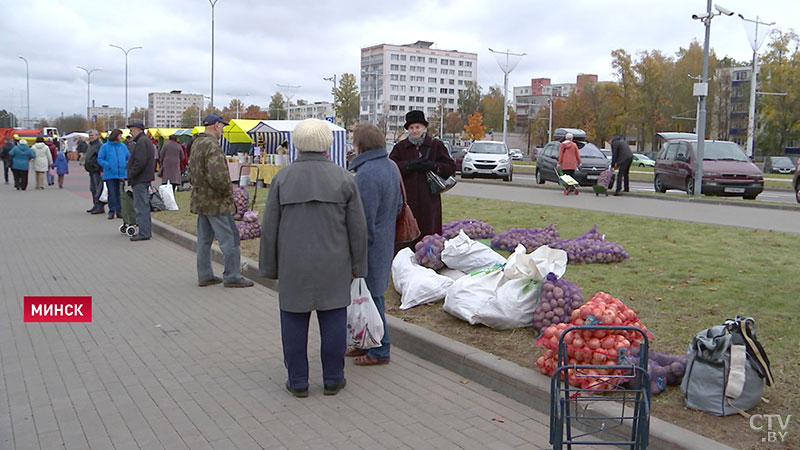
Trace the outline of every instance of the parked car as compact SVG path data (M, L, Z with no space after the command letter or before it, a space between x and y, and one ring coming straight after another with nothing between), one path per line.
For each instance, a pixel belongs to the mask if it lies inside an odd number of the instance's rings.
M707 140L704 146L702 193L707 195L740 196L746 199L755 199L764 189L763 173L760 168L751 162L735 142ZM696 159L695 150L696 140L676 139L666 143L657 157L654 170L654 187L657 192L664 192L668 189L676 189L685 191L691 196L694 192Z
M641 154L645 156L654 161L655 161L657 157L659 152L657 151L653 152L641 152Z
M575 139L575 143L577 144L582 162L572 177L582 186L590 186L595 184L599 174L610 166L610 160L606 158L599 148L593 144L580 140ZM536 170L535 175L537 184L543 184L547 181L558 183L555 170L558 160L558 153L560 142L554 141L547 144L539 154L536 160Z
M454 161L456 165L456 172L460 174L462 170L463 158L467 151L467 148L457 147L453 147L450 156Z
M778 173L787 174L795 172L796 167L793 161L788 156L770 156L765 158L763 169L763 173Z
M609 149L600 149L600 150L603 154L609 161L612 160L612 151Z
M800 158L798 158L796 167L792 182L793 189L795 193L797 202L800 203Z
M640 167L654 167L655 161L652 159L641 153L634 153L633 158L632 165Z
M461 176L463 178L485 177L494 178L500 178L508 182L512 181L513 173L513 168L509 151L505 144L499 141L474 141L463 158Z
M520 149L510 149L509 151L510 157L511 155L512 160L521 160L523 159L523 155Z

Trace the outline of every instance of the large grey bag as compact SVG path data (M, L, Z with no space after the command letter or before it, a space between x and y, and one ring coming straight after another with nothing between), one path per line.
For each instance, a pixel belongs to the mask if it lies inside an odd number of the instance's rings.
M755 335L755 323L753 318L736 316L736 319L726 321L724 325L716 326L702 331L695 336L690 344L685 375L681 384L681 388L685 396L687 407L708 412L718 416L737 414L746 415L745 411L758 405L761 400L765 382L771 386L773 381L767 356Z

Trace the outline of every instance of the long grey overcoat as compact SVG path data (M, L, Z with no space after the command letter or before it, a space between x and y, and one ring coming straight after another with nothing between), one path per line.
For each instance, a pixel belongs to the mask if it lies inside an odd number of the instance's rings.
M280 310L297 313L341 308L350 305L350 286L352 276L367 277L367 231L365 215L354 176L329 160L321 153L301 152L298 159L278 172L271 182L263 216L259 263L259 270L262 276L278 280Z

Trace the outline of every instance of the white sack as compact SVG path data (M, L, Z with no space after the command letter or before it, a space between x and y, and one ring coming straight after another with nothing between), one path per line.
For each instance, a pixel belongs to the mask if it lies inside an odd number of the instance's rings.
M531 280L519 279L505 280L497 289L494 301L484 303L473 317L475 321L496 329L509 329L533 326L534 311L537 305L537 287Z
M504 270L506 278L511 279L518 279L533 280L537 282L543 280L552 271L559 279L564 275L567 265L567 253L563 250L551 248L545 245L539 247L529 254L525 254L526 250L524 246L519 244L506 263Z
M462 229L457 236L446 241L441 257L442 261L447 267L469 273L489 267L498 264L504 264L505 258L484 244L469 238Z
M391 269L393 283L396 291L401 294L401 302L400 309L405 310L418 305L437 301L445 297L447 289L454 283L451 278L437 274L434 270L421 266L414 261L414 252L408 248L404 248L398 252L393 261Z
M448 313L473 325L480 323L477 317L487 308L485 305L496 301L496 294L499 285L503 280L503 273L500 269L486 273L481 273L465 276L457 280L447 291L443 308Z

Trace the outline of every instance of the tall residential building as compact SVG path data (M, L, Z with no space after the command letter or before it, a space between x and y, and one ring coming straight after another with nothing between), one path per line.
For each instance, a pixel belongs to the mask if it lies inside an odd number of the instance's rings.
M431 49L433 42L418 41L412 44L401 45L383 44L361 49L360 85L361 99L360 118L361 122L380 123L385 121L386 131L395 131L405 123L405 114L411 110L423 110L429 122L439 122L442 114L457 111L459 92L467 89L470 83L477 83L477 54L450 50Z
M148 103L149 107L148 114L149 118L148 127L161 128L176 128L181 127L182 117L183 112L190 106L194 105L202 110L203 106L203 95L199 94L184 94L179 90L174 90L168 93L159 93L157 92L148 94Z
M302 105L290 105L288 113L290 120L304 120L310 118L314 118L322 120L326 120L327 117L334 117L335 114L332 103L328 102L314 102L314 103Z

